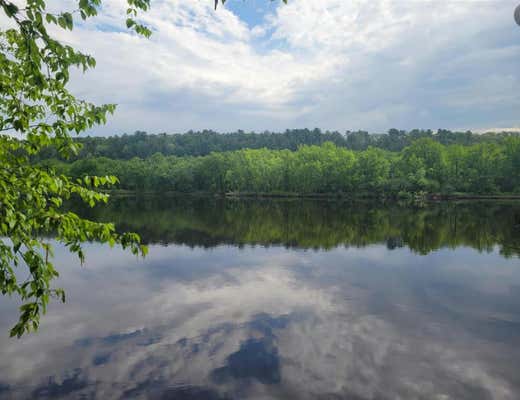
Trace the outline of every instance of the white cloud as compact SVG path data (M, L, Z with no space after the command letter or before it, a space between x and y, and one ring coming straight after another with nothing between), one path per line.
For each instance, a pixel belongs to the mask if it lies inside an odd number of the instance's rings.
M119 109L107 126L97 132L114 133L144 129L154 132L209 128L223 131L237 129L281 129L303 126L331 129L357 129L384 130L392 126L405 128L418 127L480 128L490 126L518 126L517 110L520 105L520 30L513 20L514 1L390 1L294 0L273 9L260 24L252 26L222 6L214 12L211 1L193 1L169 0L153 2L151 10L141 17L155 32L150 40L137 37L123 29L125 2L121 0L107 0L101 15L72 32L61 32L63 39L85 49L97 57L98 67L73 83L75 92L94 101L119 103Z

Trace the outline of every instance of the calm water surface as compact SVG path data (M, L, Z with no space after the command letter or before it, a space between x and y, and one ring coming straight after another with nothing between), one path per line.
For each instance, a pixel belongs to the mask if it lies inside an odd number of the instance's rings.
M3 298L0 304L0 398L144 399L520 399L520 203L437 204L420 207L304 201L227 201L207 199L115 199L109 207L83 212L91 218L116 221L118 228L138 231L151 249L145 260L98 244L87 244L87 263L82 267L58 246L55 260L62 274L58 283L68 291L67 304L53 303L38 332L18 340L8 338L8 330L17 320L16 301Z

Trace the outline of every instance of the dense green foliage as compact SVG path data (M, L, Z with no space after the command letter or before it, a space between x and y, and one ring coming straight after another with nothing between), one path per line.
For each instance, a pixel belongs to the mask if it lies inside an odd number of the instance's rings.
M107 196L96 189L100 186L113 184L118 180L112 176L90 177L73 180L50 169L43 169L33 163L33 158L45 148L54 148L60 156L65 159L77 153L79 146L70 136L70 132L78 133L106 121L106 117L116 109L112 104L98 106L76 98L67 89L71 69L78 68L84 71L95 66L95 59L59 41L52 34L57 29L72 30L76 20L96 16L102 0L81 0L74 2L76 9L57 13L49 12L43 0L10 1L0 0L0 11L5 24L0 29L0 143L0 292L9 295L18 295L24 304L20 307L20 319L11 331L11 336L19 336L38 327L40 314L45 312L50 296L65 299L63 290L51 288L51 281L59 275L52 265L52 246L42 236L51 233L83 261L82 242L94 240L130 247L135 254L146 251L139 244L139 237L135 234L117 234L110 223L103 224L80 218L77 214L64 210L63 201L75 195L92 206L99 202L107 202ZM128 0L126 25L138 34L149 35L150 31L135 20L138 10L148 10L150 0Z
M468 246L483 251L492 251L497 244L505 257L520 255L520 203L498 201L447 202L431 203L426 206L413 206L392 202L338 201L275 199L250 200L183 196L167 198L152 196L115 198L106 206L83 210L85 216L96 220L115 221L117 229L124 231L129 229L138 232L145 243L180 244L195 246L213 247L221 244L244 245L282 245L288 247L315 249L330 249L338 246L361 247L376 243L384 244L390 249L408 246L414 252L425 254L444 247Z
M320 146L301 146L295 151L285 150L247 149L230 152L213 153L199 157L187 157L165 156L159 153L145 159L116 160L103 157L82 159L69 164L50 160L42 163L48 167L75 178L81 178L85 176L114 174L120 178L120 189L140 191L210 192L219 193L239 192L244 193L296 193L300 194L321 193L376 195L396 195L415 192L442 193L446 194L458 192L479 194L520 193L520 137L508 137L496 142L488 142L466 146L458 145L444 145L430 138L418 139L397 153L372 147L362 151L355 151L327 142Z
M265 148L275 150L287 149L295 151L300 145L320 145L326 142L331 142L340 147L345 147L352 150L365 150L370 146L392 151L400 151L417 139L428 138L445 145L457 144L466 146L481 143L500 143L510 137L520 137L520 132L513 133L507 132L478 134L470 132L456 132L440 129L436 132L429 130L413 130L408 132L391 128L387 134L370 134L365 131L347 132L343 134L336 132L323 132L318 129L294 129L279 133L268 132L260 133L248 133L241 131L222 134L209 130L169 135L165 134L151 135L139 131L132 135L127 135L107 137L88 137L76 139L82 146L78 154L72 159L79 159L91 157L104 157L116 159L147 158L156 153L179 156L198 156L207 155L213 152L233 151L247 148L254 149ZM53 147L48 147L39 154L39 159L59 158L58 152Z

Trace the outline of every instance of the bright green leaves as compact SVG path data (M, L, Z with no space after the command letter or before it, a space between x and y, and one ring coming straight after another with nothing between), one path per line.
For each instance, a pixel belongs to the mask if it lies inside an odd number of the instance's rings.
M81 182L85 184L85 186L97 187L105 185L113 185L117 183L118 181L117 177L113 176L106 176L102 177L94 176L85 176L82 180L78 179L78 182L81 183Z
M84 20L90 17L97 15L97 9L100 5L100 1L98 0L94 1L84 0L80 0L79 3L80 17Z
M72 14L68 12L67 12L60 14L60 15L57 19L57 21L58 25L64 29L67 29L72 30L73 28L73 23Z
M136 24L133 26L135 31L138 35L141 35L148 38L149 37L150 37L152 33L151 30L144 25L140 24Z
M57 24L57 19L54 15L50 14L46 14L45 18L47 23L50 23Z
M59 275L52 265L52 248L44 238L52 236L63 244L83 262L85 256L81 245L86 241L100 241L113 246L118 244L136 254L144 254L146 250L140 244L139 236L132 234L117 234L113 225L89 221L63 209L64 200L76 196L91 206L108 201L108 195L97 190L117 183L117 178L110 176L90 177L86 180L74 181L57 173L51 168L39 168L31 163L31 158L49 146L55 148L63 159L78 153L80 146L71 139L70 132L79 133L96 125L105 123L108 115L114 113L115 105L107 104L99 106L76 98L67 89L71 67L85 71L96 66L95 59L53 38L47 29L50 24L71 31L78 14L83 19L95 16L101 4L101 0L79 0L77 9L54 14L47 11L44 0L26 0L24 8L19 7L7 0L0 0L1 9L15 28L0 31L0 131L18 135L18 141L7 135L0 136L0 234L0 241L0 289L3 294L19 296L23 303L20 309L20 321L12 328L11 335L19 337L25 333L38 328L41 314L45 312L50 298L55 297L65 301L64 290L51 288L51 281ZM134 19L138 10L148 10L149 1L133 0L129 2ZM15 268L24 268L30 273L25 281L19 283ZM136 32L149 37L148 28L136 23L130 27Z
M146 37L150 37L152 33L150 29L143 24L139 23L135 18L138 14L138 11L147 11L150 6L150 0L127 0L128 6L127 11L127 15L126 24L127 28L134 30L137 34Z

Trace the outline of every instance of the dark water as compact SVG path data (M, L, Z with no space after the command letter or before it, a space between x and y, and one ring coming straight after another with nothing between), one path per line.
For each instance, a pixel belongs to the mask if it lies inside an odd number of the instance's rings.
M39 332L18 340L8 338L8 330L16 320L16 301L3 298L0 304L0 398L149 399L520 399L520 203L494 203L444 204L419 207L303 201L238 201L154 199L142 200L114 200L109 207L83 212L93 218L116 221L118 228L137 230L150 246L149 256L143 261L121 251L94 244L87 245L87 263L82 268L58 246L55 260L62 274L58 284L67 290L67 304L52 304Z

